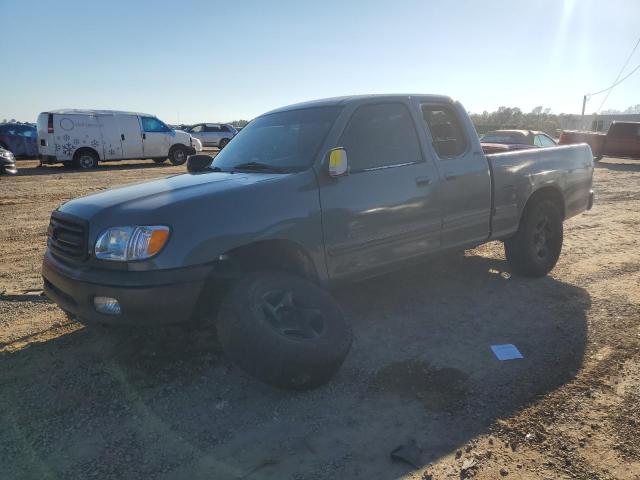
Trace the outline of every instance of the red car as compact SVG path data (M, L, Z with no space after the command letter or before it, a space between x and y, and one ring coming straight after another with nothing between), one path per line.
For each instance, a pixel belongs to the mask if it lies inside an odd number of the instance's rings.
M484 134L480 139L481 145L485 154L505 152L515 150L556 146L556 142L544 132L528 130L496 130Z
M586 143L590 145L595 161L600 160L603 156L622 157L640 159L640 122L613 122L606 133L598 132L570 131L563 131L560 137L560 145Z

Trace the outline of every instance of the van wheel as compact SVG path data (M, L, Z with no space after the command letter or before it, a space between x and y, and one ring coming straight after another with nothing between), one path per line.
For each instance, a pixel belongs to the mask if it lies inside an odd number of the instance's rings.
M338 304L328 293L309 281L291 274L264 271L249 274L237 282L224 299L220 308L217 324L218 335L225 353L243 370L263 382L279 388L305 390L317 387L328 381L341 366L351 346L352 334L350 326Z
M225 147L229 142L230 140L228 138L224 138L220 140L219 145L219 149L221 149Z
M546 275L556 264L561 252L563 240L563 223L559 209L553 202L541 199L528 206L523 215L518 230L515 235L504 242L505 254L508 261L515 273L525 276L534 277L540 277Z
M98 164L98 157L96 153L90 150L81 150L76 152L73 158L73 166L78 169L85 170L96 168Z
M169 152L169 159L172 164L176 166L181 165L185 163L187 159L187 151L183 146L176 145L171 148Z

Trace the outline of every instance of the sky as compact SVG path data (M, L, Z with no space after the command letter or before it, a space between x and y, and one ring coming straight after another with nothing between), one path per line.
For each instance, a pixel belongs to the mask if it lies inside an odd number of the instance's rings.
M611 86L640 35L640 0L417 0L369 1L343 0L301 1L277 0L173 1L0 0L0 16L3 20L0 43L0 117L34 122L39 112L60 108L88 108L138 111L154 114L169 123L192 123L250 119L273 108L317 98L366 93L432 93L452 96L473 112L492 111L501 106L519 107L526 112L539 105L558 113L580 113L583 95ZM623 109L640 103L640 71L614 89L602 109ZM600 94L589 99L586 113L596 112L604 96ZM640 64L639 47L625 72Z

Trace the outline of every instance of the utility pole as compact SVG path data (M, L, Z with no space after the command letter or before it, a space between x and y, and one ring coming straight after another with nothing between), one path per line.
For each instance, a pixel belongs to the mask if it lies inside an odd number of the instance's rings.
M583 129L584 127L584 118L585 110L587 99L587 95L584 95L583 97L582 110L581 117L581 122L580 120L581 127L579 128Z

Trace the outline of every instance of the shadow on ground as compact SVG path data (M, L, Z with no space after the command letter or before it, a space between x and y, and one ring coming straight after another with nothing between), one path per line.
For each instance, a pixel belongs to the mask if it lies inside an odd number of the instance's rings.
M605 169L617 171L640 172L640 161L631 159L614 158L610 158L611 162L609 161L601 161L593 164L595 168Z
M7 478L272 478L395 478L411 468L389 460L390 451L412 439L424 450L423 464L456 450L501 418L507 417L574 378L582 363L587 335L585 313L591 304L587 291L551 278L525 279L510 276L504 261L475 256L452 255L438 261L341 289L336 296L354 322L355 342L345 365L333 381L316 391L296 393L275 390L255 382L225 362L213 335L201 333L105 331L84 329L11 353L0 354L0 461ZM525 358L500 363L491 352L489 345L515 343Z
M22 168L19 163L17 164L18 170L17 176L30 176L53 175L57 175L69 173L78 173L82 174L91 173L112 172L122 170L130 170L154 168L162 168L172 165L168 160L161 164L157 164L150 160L140 160L138 161L130 161L113 163L107 162L99 164L97 168L88 170L82 170L69 167L61 164L49 165L45 165L40 167Z

